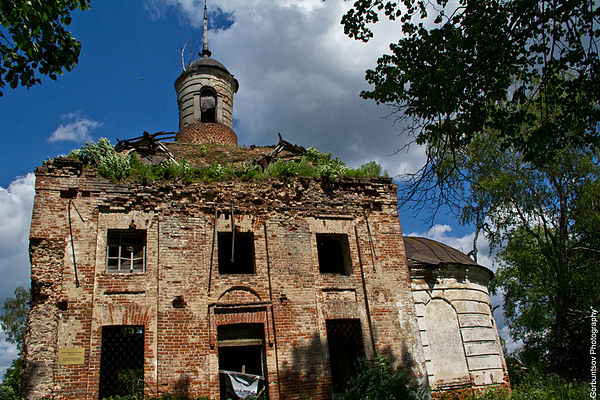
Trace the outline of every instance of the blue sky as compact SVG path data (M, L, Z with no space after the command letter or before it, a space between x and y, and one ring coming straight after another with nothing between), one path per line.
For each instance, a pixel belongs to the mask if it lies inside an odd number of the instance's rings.
M192 0L93 0L91 10L74 12L70 30L83 46L78 66L55 81L42 78L42 84L29 89L6 89L0 100L0 129L2 136L0 151L0 273L4 278L0 283L0 302L10 295L17 285L30 286L27 248L34 179L32 172L48 157L64 154L90 140L106 137L112 141L139 136L143 132L176 131L178 127L177 103L173 83L182 70L181 50L187 41L185 63L197 56L189 51L201 47L203 3ZM409 151L390 156L406 142L400 127L386 117L389 109L359 98L360 91L368 88L364 78L364 71L375 66L376 60L400 34L399 24L383 22L375 26L375 38L367 44L346 38L338 21L352 2L310 0L209 0L209 45L214 58L222 62L239 81L240 88L234 99L234 125L240 144L275 144L278 131L290 142L332 153L354 167L375 159L392 175L418 169L424 160L422 148L412 146ZM467 252L471 249L472 229L460 226L449 216L441 214L433 227L426 222L426 215L416 217L408 210L400 209L403 232L430 236ZM0 341L0 375L16 354L13 347ZM480 262L490 265L486 244L480 240ZM499 327L503 325L497 312Z

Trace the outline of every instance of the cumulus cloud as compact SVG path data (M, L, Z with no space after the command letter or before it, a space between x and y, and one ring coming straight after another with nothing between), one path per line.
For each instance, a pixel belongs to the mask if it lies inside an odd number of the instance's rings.
M14 289L18 286L29 287L28 239L33 203L35 178L32 172L26 176L17 178L6 188L0 187L0 230L0 270L0 274L3 278L0 282L0 304L3 304L5 299L14 295ZM15 346L7 342L5 333L0 330L0 379L11 363L17 354Z
M277 140L277 131L287 140L307 147L311 146L332 153L354 167L375 159L392 175L415 171L424 163L424 150L415 145L409 151L389 156L406 143L407 139L400 135L402 127L385 118L391 109L360 98L358 93L369 88L364 78L365 70L375 67L377 58L389 50L389 44L398 40L401 34L400 24L383 20L374 26L375 37L367 44L353 40L344 35L340 20L352 2L310 0L213 0L208 3L210 17L226 15L233 23L225 29L210 30L208 38L213 57L224 64L240 83L234 106L235 129L241 144L274 144ZM191 0L147 0L146 7L153 16L158 18L167 14L167 10L175 11L180 17L180 22L198 28L198 39L202 36L203 2Z
M2 257L0 261L0 274L3 278L0 282L0 300L2 301L13 293L15 287L20 285L28 287L29 283L28 239L33 203L35 176L30 172L27 176L17 178L6 188L0 187L0 223L0 253Z
M80 112L75 112L61 115L62 122L47 140L48 142L67 141L71 141L81 143L92 140L91 132L102 125L100 122L90 119Z

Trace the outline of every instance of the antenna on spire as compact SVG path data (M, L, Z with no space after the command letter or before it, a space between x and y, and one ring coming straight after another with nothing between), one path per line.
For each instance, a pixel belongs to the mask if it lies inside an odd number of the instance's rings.
M205 0L204 13L204 26L203 41L203 45L202 52L199 54L203 57L209 57L211 56L211 52L208 48L207 35L207 9L206 0Z

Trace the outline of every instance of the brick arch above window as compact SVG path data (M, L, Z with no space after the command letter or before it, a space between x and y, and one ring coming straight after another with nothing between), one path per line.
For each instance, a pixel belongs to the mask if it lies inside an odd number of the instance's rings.
M237 286L228 289L219 297L218 302L220 304L241 304L256 303L261 302L260 296L257 292L250 288L241 286Z

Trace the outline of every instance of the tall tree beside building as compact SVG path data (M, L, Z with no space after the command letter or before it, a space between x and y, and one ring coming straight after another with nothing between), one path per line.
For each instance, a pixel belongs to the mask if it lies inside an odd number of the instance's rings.
M504 293L506 320L513 338L523 340L522 361L531 366L558 373L566 377L585 379L588 345L590 307L600 307L600 298L589 294L600 291L600 273L595 262L600 252L600 206L598 202L600 195L598 154L587 150L566 149L560 152L552 164L536 167L522 159L518 153L502 150L497 143L495 134L475 139L461 170L469 180L464 182L468 188L467 204L463 208L463 222L475 222L499 250L497 259L499 266L494 282Z
M40 75L45 75L54 80L65 71L70 71L77 65L82 44L74 38L66 28L71 22L71 13L76 9L84 10L89 8L90 0L60 0L56 1L34 0L1 0L0 8L0 97L6 84L14 89L18 86L30 87L41 82Z
M5 300L0 316L0 324L7 337L7 341L16 345L18 351L22 353L26 328L27 315L29 307L30 292L21 286L20 286L15 289L14 298L10 297Z
M546 371L555 372L569 378L585 378L588 346L590 307L600 308L600 298L590 294L600 291L600 273L596 261L600 252L600 166L598 152L587 149L563 149L547 165L535 165L525 160L521 154L511 149L504 150L495 133L487 132L475 136L470 144L457 151L452 160L440 164L440 173L444 173L443 168L453 163L458 167L446 180L447 196L455 201L456 211L462 223L477 226L477 234L484 234L498 251L496 260L499 268L493 282L495 288L503 291L505 302L504 308L506 320L513 338L524 342L520 357L527 365Z
M29 307L30 292L21 286L15 289L14 296L6 299L3 305L0 315L0 324L6 336L7 341L16 345L18 352L18 356L7 370L0 386L0 400L9 399L19 399L20 388L21 384L21 377L23 366L22 354L26 329L27 316Z

